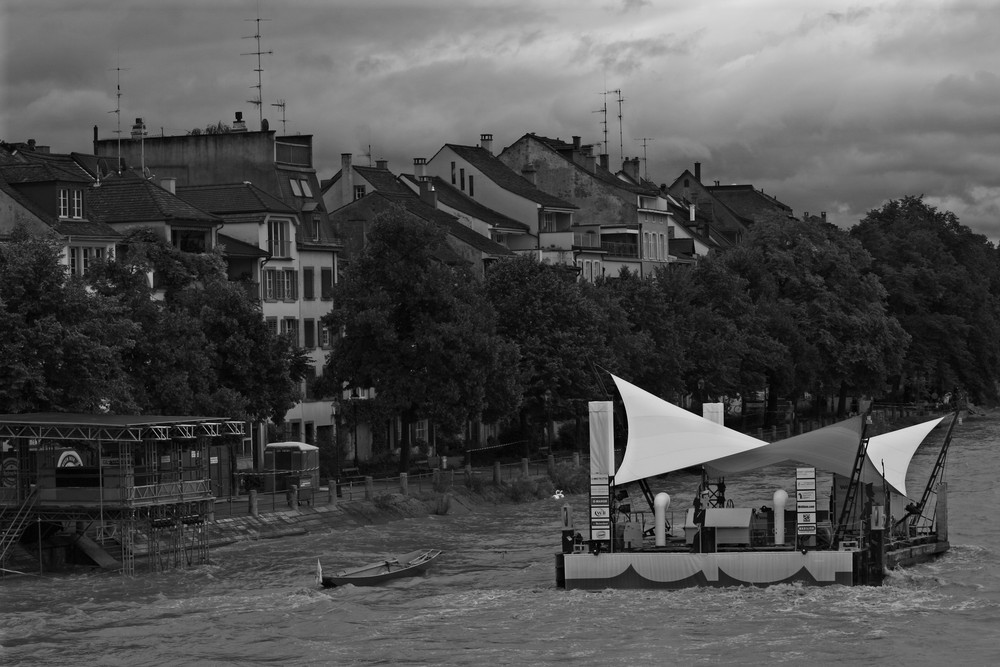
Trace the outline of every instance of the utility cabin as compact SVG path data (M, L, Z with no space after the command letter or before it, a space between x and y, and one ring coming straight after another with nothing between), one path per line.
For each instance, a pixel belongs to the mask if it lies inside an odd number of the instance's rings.
M319 487L319 448L303 442L288 441L267 444L264 449L264 492L288 491L294 486L298 491L299 502L311 503L314 495Z
M210 462L222 452L238 450L244 443L245 422L210 417L105 415L58 413L0 414L0 574L17 547L38 558L39 571L75 564L96 565L134 577L136 557L145 557L150 571L208 563L208 539L206 521L211 519L214 501Z

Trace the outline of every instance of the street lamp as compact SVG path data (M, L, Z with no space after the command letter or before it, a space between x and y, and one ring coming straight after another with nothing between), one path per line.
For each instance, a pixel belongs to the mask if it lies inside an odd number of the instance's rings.
M357 416L357 402L361 397L356 387L351 390L353 421L352 419L353 435L353 449L354 467L359 468L357 430L358 423Z

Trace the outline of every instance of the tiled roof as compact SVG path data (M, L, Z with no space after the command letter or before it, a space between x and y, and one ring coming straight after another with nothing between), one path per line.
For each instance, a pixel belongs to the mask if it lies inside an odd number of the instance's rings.
M528 225L487 207L463 193L439 177L432 177L438 202L491 225L504 229L514 229L527 233L530 229ZM401 176L412 182L418 187L420 186L413 175L405 174Z
M147 180L125 172L121 177L110 178L102 182L101 187L93 188L88 194L89 215L92 219L109 223L162 222L181 221L188 223L200 223L206 225L215 225L222 222L221 218L193 206L184 200Z
M94 181L80 169L66 169L62 164L41 162L42 163L26 163L1 165L4 177L10 184L27 183L64 182L90 183Z
M225 255L232 257L265 257L270 256L268 252L256 246L220 233L217 236L219 245L225 245Z
M264 213L268 212L294 214L295 210L273 195L250 183L236 183L233 184L181 186L177 189L177 196L201 210L219 215L245 213Z
M545 207L562 209L577 210L576 206L559 198L544 192L539 189L526 179L512 170L497 158L483 148L450 144L445 145L477 169L498 186L502 188Z
M781 210L790 215L793 211L790 207L773 197L757 190L751 185L747 184L735 185L706 186L707 190L717 199L738 215L746 219L753 220L755 215L777 210Z
M414 193L406 186L398 181L396 176L388 170L375 167L367 167L353 166L355 172L369 182L375 190L386 196L410 196Z
M52 225L53 229L65 236L80 237L111 238L119 238L122 236L119 232L109 225L103 222L92 220L75 220L61 219Z

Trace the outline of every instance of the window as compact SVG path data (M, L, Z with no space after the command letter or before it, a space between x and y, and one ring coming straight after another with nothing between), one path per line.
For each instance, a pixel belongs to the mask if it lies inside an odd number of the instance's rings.
M311 349L316 347L316 324L314 319L306 318L304 321L303 331L304 337L304 347L307 349Z
M303 298L309 300L315 299L314 271L314 267L303 267Z
M454 185L456 184L456 164L453 160L450 164L451 174L451 184Z
M267 328L273 335L277 335L278 331L278 325L276 317L267 317L265 319Z
M59 218L65 218L69 217L69 189L59 189Z
M288 336L295 345L299 345L298 328L298 320L295 318L283 318L281 321L281 334Z
M354 201L363 198L366 194L366 186L362 184L363 185L354 185Z
M171 235L172 245L183 252L200 253L206 252L208 245L207 236L206 232L199 230L175 230L171 230Z
M274 257L290 257L290 248L289 223L285 220L270 220L268 223L268 248Z
M312 167L311 158L311 146L307 145L287 143L280 141L275 141L275 161L280 163L291 164L308 167Z
M70 271L71 275L80 276L84 275L90 267L91 262L103 259L105 256L105 248L101 247L72 247L69 249Z
M332 300L333 271L332 268L325 268L321 268L321 299L326 300Z
M468 177L468 184L469 188L468 193L470 197L474 197L474 177L470 174Z
M269 269L264 271L264 300L277 300L292 301L297 298L297 272L292 269Z
M320 339L321 346L325 349L329 349L331 346L331 333L329 328L321 325L320 334Z
M83 217L83 194L82 190L76 189L72 191L72 205L71 216L76 219L79 219Z
M460 189L465 192L465 169L463 168L461 169L460 170Z
M543 225L541 231L546 232L556 232L556 215L552 212L544 212L543 215Z
M313 195L308 180L303 179L299 181L303 195L303 196L311 198Z
M294 196L301 197L302 195L302 191L299 185L299 181L293 178L288 180L293 194Z

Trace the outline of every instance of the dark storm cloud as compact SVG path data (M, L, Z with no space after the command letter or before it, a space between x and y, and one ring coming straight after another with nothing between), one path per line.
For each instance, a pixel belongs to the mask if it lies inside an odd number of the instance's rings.
M408 171L413 157L431 157L445 142L475 144L481 132L492 132L499 148L528 132L600 143L615 164L623 156L642 156L640 137L647 137L647 174L657 182L669 182L698 159L709 181L751 183L791 205L796 213L827 211L832 221L847 227L886 200L919 193L993 239L999 238L1000 166L1000 74L994 2L958 0L861 3L851 1L727 0L696 4L659 0L286 0L260 0L260 39L263 113L277 129L282 115L274 103L285 99L288 133L314 134L316 165L323 179L337 172L342 151L388 159L393 170ZM116 82L122 78L122 126L142 115L152 132L179 133L232 117L239 110L256 126L258 112L248 101L256 95L256 41L257 0L163 0L156 2L97 0L8 0L0 5L0 138L21 141L30 136L58 151L87 150L94 124L106 138L115 130ZM621 127L616 96L608 90L622 90Z

